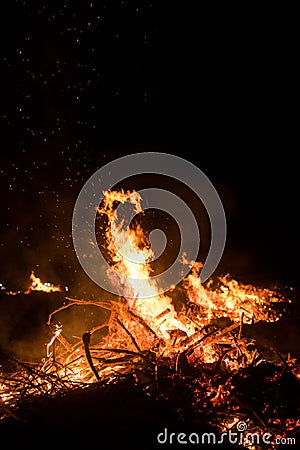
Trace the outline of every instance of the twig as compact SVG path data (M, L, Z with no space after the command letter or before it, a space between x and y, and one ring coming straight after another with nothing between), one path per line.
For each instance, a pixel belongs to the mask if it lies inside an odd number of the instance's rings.
M102 324L97 326L94 326L90 331L90 333L91 335L97 331L98 331L104 328L109 328L109 324L107 323Z
M25 422L25 420L19 416L8 407L2 399L0 395L0 408L14 419L23 422Z
M110 310L110 312L112 308L109 303L92 301L90 300L75 299L68 297L64 298L69 301L69 303L58 308L49 314L48 318L47 325L50 325L52 317L57 313L72 306L77 305L91 305L99 307L103 309Z
M155 332L142 317L138 316L137 314L130 310L127 310L127 311L131 317L138 321L142 326L156 338L158 338L157 334Z
M242 312L240 319L240 326L239 328L238 339L242 338L241 337L242 330L243 324L244 312Z
M128 355L126 356L125 356L117 358L97 358L99 362L103 363L101 364L106 364L110 365L112 364L128 362L132 362L132 358Z
M89 334L88 332L83 334L82 339L84 346L86 357L87 360L89 365L97 380L98 381L100 381L101 380L99 375L93 363L89 348L90 338L90 332Z
M134 356L138 356L144 358L146 358L146 355L142 352L138 353L138 352L131 351L123 349L109 348L94 348L91 350L98 351L111 352L113 353L126 354Z
M60 334L57 338L58 340L68 352L72 352L73 348L72 346L62 334Z
M141 353L141 350L135 339L128 329L125 326L117 317L116 320L119 325L120 325L129 336L131 338L132 342L139 353Z
M273 346L267 345L266 347L277 355L285 367L288 371L292 371L291 370L289 366L286 361L279 352L279 351L272 347Z

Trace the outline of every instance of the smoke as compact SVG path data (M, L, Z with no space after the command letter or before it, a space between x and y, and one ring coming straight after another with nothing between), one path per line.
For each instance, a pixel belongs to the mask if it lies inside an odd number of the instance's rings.
M33 292L28 295L23 294L11 295L1 295L0 300L1 330L0 328L0 346L3 353L12 355L23 360L35 360L45 356L45 345L50 338L49 328L46 324L50 309L62 303L63 299L61 295L55 294L48 294L37 292Z
M27 295L22 293L15 295L10 295L2 294L0 297L0 315L1 319L0 336L0 353L14 356L22 361L37 361L46 356L46 346L53 335L51 329L47 324L50 313L66 304L65 293L47 293L33 291ZM62 325L62 333L69 343L74 343L76 339L81 338L82 334L103 323L107 318L107 312L98 307L90 305L82 306L75 305L56 314L52 318L52 323Z

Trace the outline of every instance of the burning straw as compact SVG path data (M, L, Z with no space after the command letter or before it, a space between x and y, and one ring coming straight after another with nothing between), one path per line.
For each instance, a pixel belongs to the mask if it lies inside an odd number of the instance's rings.
M254 341L243 337L243 311L238 320L223 328L211 323L198 329L189 336L180 330L171 330L168 338L160 335L140 316L133 311L123 302L93 302L89 302L110 312L110 319L86 333L72 345L65 339L60 328L53 326L53 318L62 308L55 311L49 316L49 322L53 328L53 338L48 348L48 356L38 364L26 364L11 358L18 370L13 373L1 375L1 403L2 419L9 416L15 420L27 420L19 414L19 403L23 404L34 397L50 397L63 394L75 389L86 389L93 385L114 384L129 376L134 377L136 384L141 384L150 395L168 396L176 383L186 384L194 393L193 405L195 413L206 409L214 412L212 423L224 431L243 418L257 430L275 430L278 435L284 430L288 419L289 431L295 431L300 425L294 417L279 417L273 414L278 405L271 405L272 400L266 398L257 410L245 396L245 385L251 385L259 372L261 377L268 377L270 395L274 395L279 380L286 380L295 384L299 373L299 365L296 360L279 358L277 350L269 349L274 359L269 361L257 349ZM85 300L68 297L63 309L78 305L87 304ZM106 336L98 343L91 345L91 339L99 329L106 330ZM181 318L183 311L178 315L177 320Z
M122 287L124 295L113 301L99 301L65 297L65 304L50 314L48 324L52 331L52 338L48 343L45 358L37 363L28 364L10 357L16 371L0 374L0 405L1 419L26 420L19 407L35 397L52 397L65 394L76 389L88 389L92 386L114 385L129 377L149 395L159 398L170 398L174 393L174 386L179 384L192 393L192 400L186 408L192 408L195 414L208 413L210 424L215 426L221 431L228 430L243 418L253 430L271 430L272 434L282 436L296 432L300 424L297 420L298 406L289 410L275 401L280 383L287 383L299 392L299 362L289 357L285 358L272 348L258 349L254 340L243 336L244 325L261 321L277 321L281 315L273 308L278 304L288 302L275 292L241 284L227 276L203 286L199 278L200 264L194 264L191 272L183 282L181 288L185 298L184 306L177 312L170 297L160 293L151 278L148 265L149 249L138 244L145 241L141 228L137 227L135 231L130 229L131 240L135 243L139 259L145 262L139 266L140 273L134 273L135 277L144 280L144 292L141 292L141 282L137 292L133 283ZM56 315L61 311L71 308L76 305L92 305L109 313L108 320L89 330L71 344L64 336L62 324L55 322ZM110 242L110 253L116 267L126 275L133 275L130 260L122 258L122 247L126 241L114 218L112 204L116 200L125 202L129 195L107 194L105 205L101 212L108 217L108 238L114 235ZM249 386L256 387L259 383L265 391L265 397L256 402L251 401L253 396L248 396ZM134 197L137 209L139 209L139 197ZM227 319L227 325L220 325L220 319ZM146 292L149 298L142 297ZM97 337L100 330L101 338Z

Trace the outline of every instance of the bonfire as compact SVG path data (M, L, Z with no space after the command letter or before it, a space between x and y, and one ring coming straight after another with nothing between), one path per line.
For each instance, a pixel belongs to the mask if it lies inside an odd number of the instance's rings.
M259 435L270 433L272 441L267 448L278 448L275 439L296 439L300 425L298 405L284 405L277 389L285 383L299 394L300 364L292 355L283 356L272 346L258 347L255 340L244 335L244 328L259 322L277 322L292 301L275 291L240 283L228 275L209 280L205 285L201 283L201 262L190 261L191 271L180 285L161 293L156 282L151 276L152 271L150 263L153 256L147 236L140 224L124 228L116 213L116 204L132 202L138 212L142 211L139 194L121 191L105 192L104 200L98 212L105 234L107 250L113 269L106 274L114 279L114 269L126 276L127 284L118 287L119 297L111 300L85 299L66 295L64 304L50 313L47 324L53 335L47 344L44 358L40 361L28 363L9 356L16 371L0 373L0 422L26 422L26 406L36 399L53 398L75 392L114 386L135 386L156 401L175 399L178 395L182 403L178 411L179 415L188 411L200 417L206 416L206 422L218 433L235 430L236 425L243 422L248 430ZM70 309L76 305L92 305L106 312L107 319L77 338L76 342L69 342L64 335L64 324L56 319L61 311ZM32 271L30 278L31 284L24 292L30 294L34 289L50 293L62 291L61 287L41 281ZM248 441L245 436L240 436L239 444L249 448L263 448ZM175 291L183 297L179 307L174 304L173 295ZM262 395L253 400L252 390L262 389ZM178 392L178 385L180 391L185 393L183 398ZM135 253L128 258L128 251Z

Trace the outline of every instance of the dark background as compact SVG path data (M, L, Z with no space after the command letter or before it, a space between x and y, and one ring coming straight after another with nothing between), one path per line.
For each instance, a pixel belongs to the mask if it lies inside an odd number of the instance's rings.
M228 233L226 249L217 273L231 273L233 277L259 285L298 287L299 222L298 215L298 177L296 115L296 57L293 12L271 7L267 10L246 8L242 10L216 7L211 11L198 10L197 2L175 6L173 1L70 1L48 2L18 1L11 31L6 36L2 60L1 84L2 126L0 182L1 202L0 281L10 288L25 288L31 269L43 279L70 286L74 293L89 295L98 289L84 274L74 254L71 236L72 211L78 194L85 181L100 167L119 156L140 151L162 151L181 156L194 163L211 179L223 202L228 222Z

